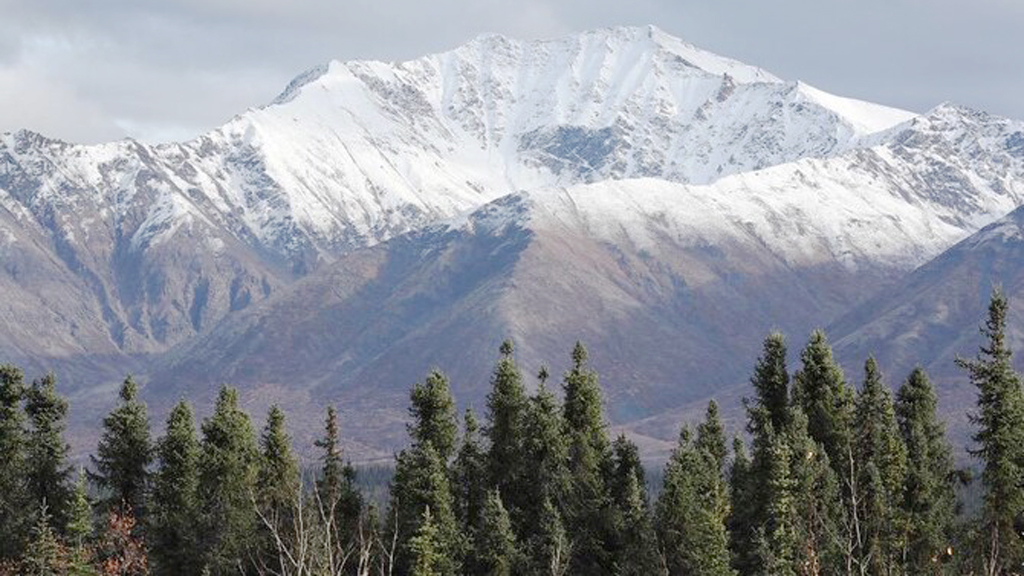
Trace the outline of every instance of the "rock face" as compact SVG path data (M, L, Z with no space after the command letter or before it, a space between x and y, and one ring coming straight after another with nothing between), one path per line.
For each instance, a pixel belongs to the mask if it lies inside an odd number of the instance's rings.
M0 136L0 355L37 371L52 367L65 377L86 420L104 405L95 395L129 369L142 374L157 407L187 391L201 396L222 380L241 385L255 407L277 400L317 412L324 401L340 401L365 455L399 441L406 388L433 364L450 371L464 402L481 398L498 341L512 335L530 371L543 360L557 367L577 337L592 347L617 421L628 423L743 382L763 333L776 326L797 335L841 317L951 246L1024 202L1024 125L946 104L922 116L833 95L706 52L650 27L602 29L552 41L521 42L498 36L484 36L450 52L403 63L333 62L300 75L275 101L190 142L155 145L127 141L95 146L71 145L26 132ZM856 321L843 319L844 333L854 334Z

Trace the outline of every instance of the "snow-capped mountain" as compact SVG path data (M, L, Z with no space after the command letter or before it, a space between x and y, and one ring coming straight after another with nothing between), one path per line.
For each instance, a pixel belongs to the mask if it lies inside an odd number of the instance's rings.
M837 96L698 49L653 27L601 29L550 41L521 41L484 35L454 50L406 62L332 62L298 76L277 99L189 142L149 145L129 140L94 146L73 145L28 132L0 135L0 286L8 297L1 309L0 354L38 369L55 366L84 390L128 366L160 380L189 357L209 360L196 379L232 380L263 391L288 385L266 358L328 362L367 378L376 371L399 391L427 359L482 383L481 366L464 359L465 338L478 338L481 359L489 358L490 341L511 334L523 338L524 358L553 360L548 352L579 336L610 356L619 417L636 417L736 379L735 367L713 351L753 346L782 314L792 331L826 323L1024 201L1024 124L945 104L921 115ZM627 364L643 350L616 333L642 343L658 334L691 343L693 349L654 363L648 372ZM706 349L694 336L732 318L741 325ZM679 390L668 375L695 369L698 358L713 369ZM371 407L381 405L375 395L347 376L340 380ZM279 337L273 354L260 347L270 318ZM745 321L710 300L721 293ZM420 357L408 354L412 343L428 343ZM447 328L464 338L436 339ZM291 383L313 391L323 382ZM313 289L329 279L330 291Z

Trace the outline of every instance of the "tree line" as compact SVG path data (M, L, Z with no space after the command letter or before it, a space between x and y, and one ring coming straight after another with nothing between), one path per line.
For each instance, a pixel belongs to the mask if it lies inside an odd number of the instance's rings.
M745 399L746 433L729 442L715 402L697 426L683 425L652 502L637 446L623 435L611 439L606 428L599 382L582 345L577 343L557 394L550 388L548 369L540 368L536 392L529 394L509 340L501 345L482 422L469 409L459 418L446 376L436 370L411 388L407 447L397 454L386 506L365 502L356 485L356 472L340 453L338 413L328 407L315 470L300 466L287 433L284 412L272 406L259 434L239 404L237 390L222 386L212 414L197 427L190 404L181 401L170 412L162 438L152 440L147 409L131 376L122 383L119 403L103 420L100 441L87 469L72 470L63 434L68 406L50 374L26 386L21 370L0 365L0 574L74 574L503 575L862 575L1019 574L1024 561L1024 393L1006 341L1007 300L995 291L982 330L985 342L974 359L957 360L977 389L972 453L979 463L983 505L971 518L961 514L956 494L967 475L956 468L932 386L924 370L917 367L892 394L872 357L866 360L859 389L848 383L822 331L814 331L800 354L800 369L790 373L784 336L770 333L752 372L752 396Z

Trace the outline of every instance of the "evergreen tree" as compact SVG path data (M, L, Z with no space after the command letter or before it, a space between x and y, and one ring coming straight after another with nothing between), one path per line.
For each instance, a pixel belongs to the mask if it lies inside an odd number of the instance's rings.
M621 523L614 562L614 573L623 576L645 576L661 574L663 570L656 536L644 488L635 474L626 476L627 481L621 501L617 505L619 509L618 516Z
M838 477L845 478L850 474L848 468L852 453L851 427L854 411L853 393L847 385L842 370L836 362L824 332L818 330L813 332L801 355L802 367L794 379L793 399L806 416L808 433L813 440L822 445Z
M199 542L203 549L205 568L215 575L238 571L238 566L244 565L253 545L257 522L253 501L260 453L249 417L238 407L238 390L225 386L220 389L213 415L203 422L198 493L202 518L202 529Z
M500 347L501 356L494 370L491 380L491 390L487 398L487 409L488 425L486 432L489 443L487 462L490 484L498 489L516 523L520 523L525 502L525 485L531 481L525 474L524 429L528 403L520 372L513 358L513 344L507 339Z
M452 459L455 449L458 429L454 402L447 377L439 371L432 371L423 383L417 383L412 390L410 412L411 422L407 427L414 446L423 446L430 442L441 461L446 463Z
M524 514L523 526L530 530L540 525L544 503L563 502L567 496L569 483L568 468L568 448L565 438L561 412L556 397L546 386L547 370L542 367L539 376L540 384L536 393L530 398L524 433L524 447L526 455L526 477L532 479L524 488L527 504ZM519 535L523 542L529 538L525 531Z
M439 530L433 520L429 506L424 511L417 530L409 545L412 557L412 563L410 572L411 576L446 576L455 574L450 565L450 559L443 550L443 544Z
M397 519L398 547L397 572L401 573L415 567L418 557L415 541L425 529L423 523L426 517L426 510L430 510L430 534L431 550L438 556L440 564L430 563L446 574L458 572L464 549L464 543L454 513L452 494L447 468L430 441L401 452L398 456L395 474L392 484L391 504L394 508L391 516Z
M869 357L865 364L865 381L856 401L855 438L854 456L858 464L859 510L858 516L860 525L858 532L860 563L869 566L872 574L890 574L898 570L901 564L903 530L901 528L900 509L906 472L906 453L898 428L891 394L883 383L875 359Z
M51 373L33 383L26 395L25 409L30 425L28 436L27 461L27 480L29 493L36 506L45 504L56 529L61 532L67 524L71 492L70 479L71 469L66 460L69 448L63 437L68 402L56 392L56 377Z
M790 466L793 453L783 433L775 433L769 421L763 430L769 437L769 448L763 465L766 473L766 481L760 488L766 514L761 524L755 527L756 573L766 576L793 576L800 573L795 558L799 545L797 509L794 501L804 496L794 493L796 485Z
M904 530L903 540L905 547L905 572L911 576L924 576L933 574L933 559L941 556L950 545L957 505L954 489L954 465L951 448L945 436L944 426L937 416L937 398L926 373L920 368L915 368L897 393L895 410L907 454L907 471L901 506Z
M722 424L717 403L712 399L707 406L705 421L698 426L696 439L697 447L712 456L714 464L720 475L724 479L727 454L727 448L723 424Z
M454 466L454 482L456 515L465 534L473 536L479 528L487 494L487 455L479 443L477 421L471 409L465 410L463 439Z
M27 541L32 524L31 505L26 483L28 465L26 461L27 447L24 417L21 404L24 394L23 374L16 366L6 364L0 366L0 452L3 456L0 460L0 534L5 535L0 540L0 562L13 560L19 555Z
M110 495L102 502L105 511L124 506L132 510L136 518L144 519L146 511L145 497L148 487L148 468L152 460L152 448L150 440L149 423L146 405L139 399L137 385L129 374L120 388L120 404L103 421L103 432L97 448L97 456L91 458L96 471L89 474L91 481Z
M316 441L315 445L323 451L321 458L321 472L316 484L318 503L323 509L324 515L330 523L331 539L335 546L335 551L339 552L351 544L353 534L357 531L363 506L362 497L356 487L356 473L353 467L343 460L339 444L339 436L336 408L329 406L327 412L324 437Z
M298 463L291 451L291 441L286 431L284 413L276 404L269 409L266 424L260 439L260 458L255 493L256 504L261 516L262 541L259 545L257 562L269 569L286 571L287 566L282 566L275 534L282 539L282 544L290 549L294 544L293 521L299 513L299 497L300 483Z
M1019 377L1012 367L1012 354L1006 341L1005 332L1008 308L1006 297L998 289L993 292L988 311L988 318L981 332L986 341L974 360L957 359L957 363L968 372L971 382L978 389L977 408L970 418L977 430L973 438L977 447L970 452L983 462L982 483L985 489L983 509L981 515L981 536L983 541L978 554L986 574L1002 574L1018 568L1024 560L1024 548L1013 524L1024 510L1024 422L1024 398Z
M756 530L758 523L754 513L755 505L760 505L764 500L752 484L752 463L747 455L745 446L741 438L737 437L733 441L733 460L729 469L729 485L731 509L727 524L730 535L730 544L734 568L741 574L753 574L758 564L756 548L757 537Z
M564 377L563 427L568 447L568 470L571 481L566 501L565 515L567 531L573 535L575 547L571 565L573 573L598 574L609 573L611 561L608 556L608 540L614 533L615 527L604 479L604 474L609 461L608 442L603 420L601 393L596 374L586 366L587 354L582 344L577 343L572 353L573 367Z
M564 576L569 573L570 563L574 546L565 528L558 510L549 498L544 498L541 503L536 530L530 535L527 573L534 574L543 574L549 576Z
M19 574L26 576L63 576L68 568L66 553L52 527L54 523L45 504L41 504L33 526L31 532L30 542L26 549L26 553L22 561L22 566Z
M478 532L476 542L476 557L479 563L479 570L477 574L492 576L509 576L517 572L516 568L519 561L519 553L515 535L512 529L511 521L497 490L490 490L487 494L481 520L481 528Z
M679 442L665 469L662 491L656 504L656 527L668 573L701 576L719 576L737 574L730 566L727 531L716 500L707 496L713 494L718 481L713 455L697 447L689 429L685 425L680 434Z
M786 360L787 350L784 335L774 331L766 337L763 343L762 355L758 358L751 381L756 395L753 401L745 401L750 418L750 432L755 435L760 427L770 423L774 431L780 431L785 428L789 402L789 377Z
M158 468L153 477L147 535L153 561L153 572L161 575L196 574L200 572L202 563L197 532L200 508L198 498L200 449L191 408L184 402L179 402L172 410L168 418L165 435L157 444L155 452Z
M68 541L77 549L81 549L93 531L93 523L92 508L88 496L86 481L86 472L82 468L78 474L74 488L69 513L69 520L67 528Z

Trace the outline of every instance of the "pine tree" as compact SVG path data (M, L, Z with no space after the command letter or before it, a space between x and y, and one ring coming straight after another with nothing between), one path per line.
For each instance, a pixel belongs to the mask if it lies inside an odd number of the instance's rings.
M82 468L77 475L69 511L69 521L67 527L67 534L69 542L77 549L81 549L93 531L93 522L92 507L88 497L85 472Z
M453 478L454 482L456 515L464 532L472 537L479 528L487 494L487 456L479 441L477 421L471 409L467 408L465 412L463 438L454 465Z
M727 449L724 428L721 420L717 403L712 399L707 406L705 421L698 426L696 442L698 448L711 455L716 468L724 480Z
M797 509L794 501L805 496L795 493L796 483L790 466L793 452L783 433L775 433L768 422L763 432L768 434L769 446L763 466L766 473L766 480L759 490L764 502L765 517L760 525L755 527L756 573L766 576L794 576L799 573L795 557L799 545Z
M769 422L775 431L780 431L785 428L790 398L789 377L786 360L787 350L784 335L774 331L766 337L763 343L762 355L758 358L751 381L757 397L752 401L745 401L750 417L750 432L755 435L759 427Z
M852 435L851 428L854 410L853 393L847 385L842 370L834 359L824 332L818 330L813 332L801 355L802 367L794 379L793 399L806 416L808 433L813 440L822 445L838 477L843 478L848 477L848 466L852 453Z
M343 460L339 444L339 436L336 408L329 406L325 422L325 436L315 442L315 446L323 451L321 458L321 472L316 484L318 502L330 524L331 538L337 554L350 545L359 525L362 508L362 497L355 486L356 474L354 468Z
M0 460L0 534L5 535L0 540L0 562L17 558L27 541L32 523L31 511L33 507L27 491L26 478L28 465L26 461L27 447L24 417L21 405L24 394L23 374L16 366L6 364L0 366L0 452L3 456Z
M155 452L158 468L153 477L147 535L153 561L153 572L161 575L196 574L200 572L202 559L198 551L197 526L200 510L198 498L200 450L191 409L185 402L179 402L172 410L168 418L165 435L157 444Z
M136 518L144 520L146 512L145 498L148 488L148 468L152 460L152 449L149 430L149 422L146 405L138 398L138 387L130 374L124 381L120 390L120 404L103 421L103 433L98 445L97 456L91 458L96 471L89 474L91 480L109 495L102 503L103 510L108 511L125 506L133 511Z
M492 576L509 576L516 573L519 560L519 551L509 515L504 506L497 490L491 489L487 494L481 520L481 528L477 534L475 555L479 563L477 574Z
M889 574L899 570L903 535L900 509L906 472L906 453L897 425L892 397L888 389L883 383L875 360L870 356L865 364L865 381L856 401L855 436L854 456L858 464L860 497L858 517L861 525L858 538L860 563L869 566L873 574Z
M290 550L297 535L293 533L293 520L302 512L299 508L299 497L300 483L298 463L291 451L291 441L286 431L284 413L277 405L273 405L268 412L267 421L260 439L260 457L254 497L261 519L260 531L262 535L256 562L268 569L286 571L287 566L280 566L278 537L282 544Z
M937 398L926 373L920 368L915 368L897 393L895 409L901 434L907 450L907 472L901 505L904 531L903 540L905 547L905 572L911 576L923 576L934 574L934 558L940 557L950 545L957 506L954 488L954 465L951 448L945 436L944 426L937 416Z
M448 465L453 455L457 430L454 406L447 379L443 374L434 370L423 383L415 384L411 393L410 422L407 427L413 445L397 454L395 474L391 485L390 496L389 528L398 533L397 568L398 573L411 569L412 556L411 540L418 532L426 507L430 508L434 524L442 543L445 557L457 567L463 551L462 535L455 519Z
M527 573L551 576L564 576L569 573L570 563L573 552L574 546L565 528L558 510L549 498L544 498L541 503L539 516L535 531L530 535Z
M993 575L1015 570L1024 560L1024 548L1013 524L1024 509L1024 441L1024 398L1019 377L1012 367L1012 353L1007 344L1005 333L1008 308L1006 297L998 289L993 292L988 311L988 318L981 332L986 341L974 360L957 359L957 363L969 373L971 383L978 388L977 409L970 417L977 430L973 438L977 447L969 452L983 462L982 483L985 489L983 510L981 516L983 542L978 551L985 573Z
M27 479L29 494L37 507L45 503L58 532L62 531L67 524L71 492L70 479L71 469L67 462L69 447L63 438L68 402L56 392L56 377L51 373L39 380L34 381L26 396L25 409L30 425L28 436L27 463Z
M547 371L542 367L539 377L540 382L537 392L530 398L524 433L524 447L526 455L526 476L533 480L525 486L527 504L524 514L523 526L529 529L540 525L544 503L563 502L567 498L569 482L568 463L568 448L564 434L564 426L558 401L546 385ZM525 532L519 535L522 540L529 539Z
M609 574L611 561L608 555L608 538L613 535L615 527L604 479L604 472L609 461L608 441L604 425L600 389L596 373L586 366L587 354L582 344L577 343L572 353L573 367L564 377L563 427L568 449L568 470L571 481L566 501L565 515L567 531L573 535L575 547L572 562L572 573Z
M237 571L237 566L243 564L254 543L257 521L253 500L259 460L259 453L254 432L249 418L238 406L238 394L235 389L225 386L220 389L213 415L203 422L198 495L201 508L202 524L200 543L203 548L205 567L215 574Z
M45 503L40 505L31 533L30 542L26 549L26 553L22 561L22 566L19 574L26 576L62 576L66 573L68 566L65 550L56 535L52 527L54 523L48 512Z
M643 486L636 475L627 475L621 502L617 502L618 516L620 523L614 561L614 573L623 576L644 576L661 574L663 569L651 515Z
M423 383L417 383L412 390L410 412L411 422L408 426L408 431L414 445L423 446L429 442L441 460L447 463L453 456L455 449L458 429L454 403L447 377L439 371L432 371Z
M508 506L508 510L517 525L521 525L522 511L526 504L524 486L531 481L525 474L524 429L528 403L520 372L514 360L512 342L506 339L500 347L501 357L494 369L491 381L491 390L487 398L487 409L488 425L485 432L490 444L487 454L488 475L491 485L497 488Z
M399 540L397 564L397 572L401 573L414 567L417 556L414 541L423 529L426 509L430 509L432 549L438 556L442 573L448 574L458 571L463 552L464 543L454 513L454 508L447 468L430 441L401 452L398 456L392 485L391 504L395 509L389 516L397 518L396 525Z
M730 535L730 548L732 552L733 566L740 574L753 574L758 564L756 548L758 519L755 514L755 506L762 505L763 499L752 483L752 464L748 456L742 438L736 437L733 441L733 460L729 469L729 484L731 509L727 524Z
M714 465L714 456L698 448L689 429L684 425L678 444L665 468L663 488L656 504L656 528L668 573L701 576L720 576L737 574L730 566L727 531L716 500L707 496L714 493L718 478Z
M418 529L409 544L412 558L410 576L446 576L454 573L449 566L449 560L443 551L443 543L437 527L434 522L429 507L424 509Z

